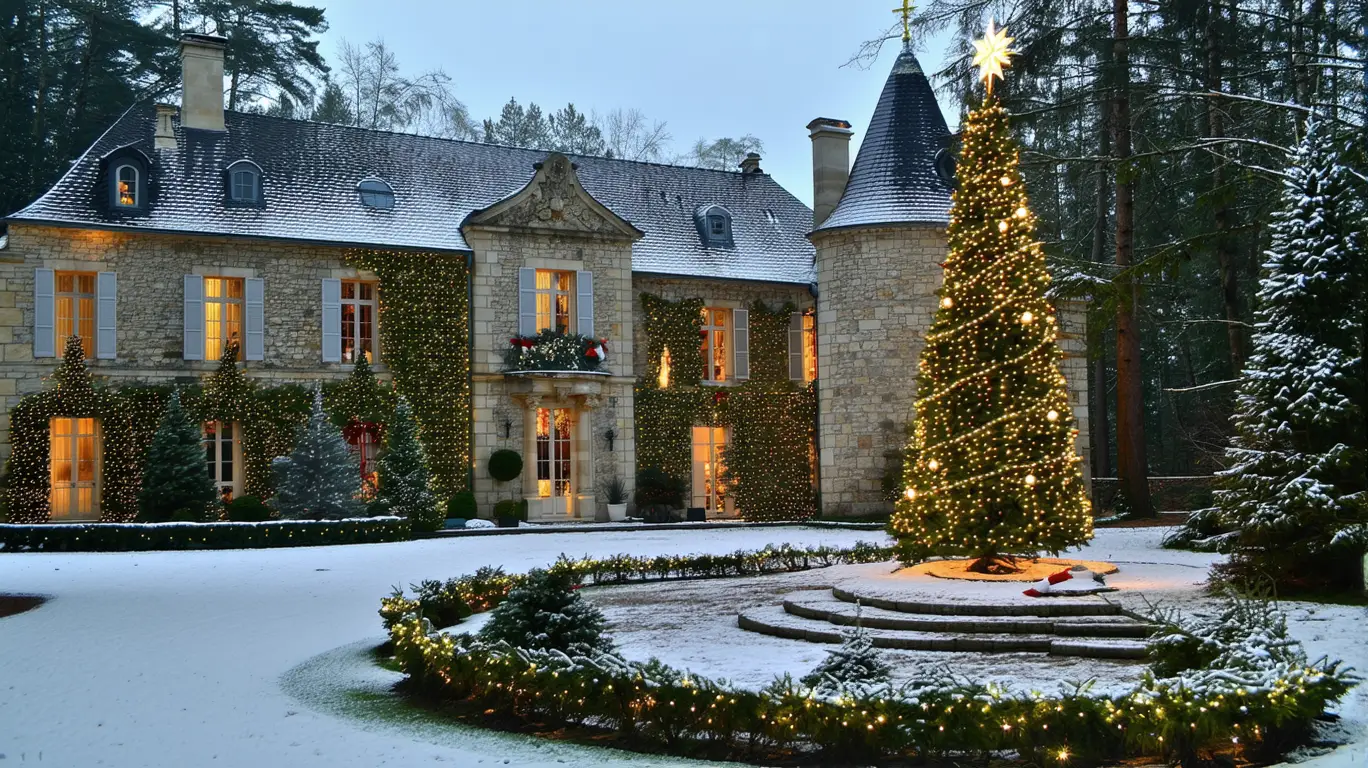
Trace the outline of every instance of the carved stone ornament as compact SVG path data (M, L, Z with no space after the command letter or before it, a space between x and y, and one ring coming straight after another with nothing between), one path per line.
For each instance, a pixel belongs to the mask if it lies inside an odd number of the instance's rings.
M532 180L521 191L486 209L474 213L466 220L466 226L478 227L482 226L555 231L559 233L637 239L644 234L596 200L584 190L578 179L574 166L565 155L553 153L537 166Z

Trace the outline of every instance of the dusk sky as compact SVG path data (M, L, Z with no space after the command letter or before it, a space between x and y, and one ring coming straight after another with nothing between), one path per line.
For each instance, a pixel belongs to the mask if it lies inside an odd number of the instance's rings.
M811 204L811 159L806 124L818 115L849 120L856 129L854 153L900 44L891 40L871 68L843 67L864 40L880 36L894 20L894 0L860 0L843 4L810 0L699 0L686 3L631 0L586 0L579 2L472 3L423 0L322 0L331 27L323 37L322 52L334 63L342 39L358 44L380 37L397 52L406 75L439 67L452 77L456 93L477 120L496 115L510 96L552 110L572 101L583 112L635 107L651 119L667 121L675 152L684 152L696 139L752 134L764 141L763 168L806 203ZM928 73L940 68L948 38L943 36L917 54ZM940 94L948 122L958 119L953 98Z

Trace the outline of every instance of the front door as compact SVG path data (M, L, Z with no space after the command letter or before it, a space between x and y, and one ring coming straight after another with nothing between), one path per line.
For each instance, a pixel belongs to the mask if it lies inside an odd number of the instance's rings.
M50 520L58 521L98 520L100 516L99 479L99 438L97 421L92 418L53 418L50 425Z
M692 430L692 499L691 506L704 508L708 518L735 515L734 503L728 494L723 477L725 467L723 451L727 443L727 430L723 427L694 426Z
M553 508L557 514L564 513L567 517L572 516L574 499L572 471L573 463L571 454L573 425L573 415L571 410L562 408L537 408L536 413L536 453L537 491L539 497L553 500Z

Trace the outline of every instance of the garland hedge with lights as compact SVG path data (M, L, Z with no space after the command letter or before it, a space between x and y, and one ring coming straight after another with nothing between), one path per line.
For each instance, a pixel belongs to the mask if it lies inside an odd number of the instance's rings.
M1015 692L938 670L903 685L849 685L825 694L785 676L757 691L669 668L657 661L633 662L609 653L580 656L535 651L432 631L433 619L446 623L495 607L524 577L484 568L473 576L415 586L417 600L398 591L382 600L380 612L395 657L412 691L460 711L498 715L541 724L573 725L615 735L624 746L679 755L753 761L829 758L845 761L918 760L1012 752L1037 765L1084 764L1155 755L1189 765L1232 751L1247 759L1268 759L1304 740L1326 705L1340 698L1356 680L1333 661L1308 662L1298 643L1287 637L1284 618L1252 601L1230 601L1219 617L1187 623L1166 615L1153 667L1128 694L1096 697L1079 685L1055 695ZM721 556L561 558L549 568L587 585L610 585L650 579L732 577L886 559L892 549L862 544L848 550L780 547Z
M1019 148L1010 135L1007 110L991 95L966 118L947 235L949 250L939 305L918 364L913 434L905 461L904 498L899 501L891 525L906 563L934 555L973 557L972 570L994 572L1012 570L1011 556L1047 551L1056 553L1089 540L1093 527L1074 439L1076 434L1060 360L1055 313L1046 297L1049 275L1018 166Z
M267 548L390 542L407 540L410 536L409 520L398 517L378 517L328 521L291 521L140 524L136 523L96 524L46 523L34 525L0 524L0 552L41 551L52 552L181 550Z
M750 379L736 387L700 386L701 362L690 357L699 353L702 299L688 299L672 302L645 292L640 295L646 322L648 356L645 375L638 383L635 394L637 468L658 468L675 479L687 479L692 471L692 430L693 426L730 427L731 438L724 452L725 481L743 519L755 521L802 520L816 513L816 500L812 482L812 447L815 436L816 398L813 387L801 387L788 379L788 330L793 307L790 303L773 312L758 300L749 306ZM670 348L670 374L661 388L661 357Z

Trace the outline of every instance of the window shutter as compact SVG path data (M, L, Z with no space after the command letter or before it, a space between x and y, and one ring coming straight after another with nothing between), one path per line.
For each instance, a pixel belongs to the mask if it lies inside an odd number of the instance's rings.
M734 355L735 377L738 381L749 379L750 372L749 361L749 343L748 310L742 309L733 310Z
M322 282L322 310L321 314L322 362L341 362L341 311L340 292L341 279L325 278Z
M115 272L98 272L97 277L96 329L96 358L101 359L115 359L117 355L116 324L117 292L117 278Z
M55 322L55 270L37 268L34 277L34 327L33 354L35 358L56 356Z
M245 308L245 332L244 359L250 361L259 361L264 359L264 278L247 278L244 282Z
M595 335L594 320L593 272L589 271L577 271L576 278L577 333L591 337Z
M205 325L203 293L203 277L196 275L185 275L184 281L183 360L203 360L205 349Z
M519 302L519 328L518 332L520 336L531 336L536 334L536 270L532 268L520 268L518 274Z

